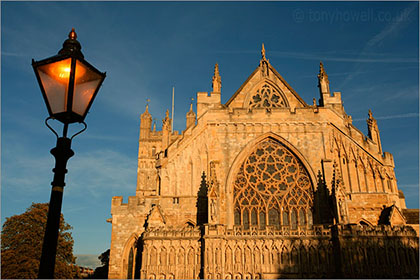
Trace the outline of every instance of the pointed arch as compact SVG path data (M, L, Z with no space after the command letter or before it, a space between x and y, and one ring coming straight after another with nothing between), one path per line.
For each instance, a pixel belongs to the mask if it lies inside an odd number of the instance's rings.
M264 191L268 195L285 191L287 192L291 187L296 188L296 197L293 199L297 202L304 197L302 201L311 202L316 180L315 174L305 157L291 144L279 135L270 132L262 135L249 142L237 156L234 161L228 174L226 181L227 197L230 205L234 206L235 194L235 182L243 180L237 176L240 172L244 172L244 168L249 168L245 172L253 172L259 168L259 165L252 166L248 163L253 160L253 155L258 156L259 147L265 147L265 152L264 156L266 160L263 174L261 180L270 177L272 182L277 182L272 187L279 189L262 189L266 185L255 186L247 192L240 194L241 199L250 198L246 203L252 203L254 197L262 197L260 194ZM264 213L265 217L269 217L268 208L266 207L280 209L279 205L292 199L291 195L278 197L275 195L271 195L266 202L264 209L260 207L258 211ZM227 223L230 227L239 220L234 214L234 207L229 207L227 213ZM279 171L284 168L288 175L281 175ZM253 179L251 174L249 180L254 183L258 182ZM270 155L271 151L278 153ZM278 161L281 157L284 163ZM290 213L291 209L285 209ZM243 167L246 162L247 166ZM269 222L269 218L265 221ZM280 216L278 221L281 221ZM255 207L251 205L248 207Z
M373 228L373 224L367 220L363 218L359 219L359 221L358 219L357 224L364 226L368 226L372 228Z
M357 161L357 156L355 151L354 151L353 147L350 147L350 149L349 153L351 157L352 158L350 159L356 163Z
M191 219L186 219L188 220L185 220L183 224L184 224L184 227L194 227L196 226L196 222Z
M130 252L132 256L132 259L131 268L135 267L134 259L133 256L135 256L137 252L137 243L139 239L139 235L134 233L132 233L125 243L123 248L124 248L122 252L123 252L121 260L122 263L121 266L123 268L122 275L128 276L129 274L130 258ZM134 275L134 273L132 273L129 275Z

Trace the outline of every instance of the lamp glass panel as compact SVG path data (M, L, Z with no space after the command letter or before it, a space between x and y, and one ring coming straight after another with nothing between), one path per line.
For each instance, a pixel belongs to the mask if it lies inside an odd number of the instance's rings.
M53 115L59 113L66 111L67 100L69 79L70 75L71 63L71 58L69 58L64 60L40 66L37 69L43 87L49 104L49 106Z
M84 116L89 105L92 101L93 96L102 78L102 76L92 70L81 62L77 60L76 62L75 77L75 81L73 99L72 111L80 116Z

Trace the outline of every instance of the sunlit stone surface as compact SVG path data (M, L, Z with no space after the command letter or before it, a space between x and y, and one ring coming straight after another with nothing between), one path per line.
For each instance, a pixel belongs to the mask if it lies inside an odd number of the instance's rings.
M152 127L152 117L148 109L141 115L136 196L128 197L128 203L122 203L122 197L117 196L112 199L112 230L109 278L185 279L198 278L214 279L303 278L383 278L418 277L418 209L406 209L404 195L398 188L394 172L393 156L382 149L377 121L369 110L367 122L368 132L367 137L352 125L352 118L344 112L340 92L330 93L328 77L322 64L318 75L320 99L309 106L302 99L269 63L263 46L261 59L257 68L225 104L221 104L221 80L218 64L212 81L213 93L197 92L197 113L191 108L186 117L186 129L181 133L171 131L171 120L167 111L161 132Z

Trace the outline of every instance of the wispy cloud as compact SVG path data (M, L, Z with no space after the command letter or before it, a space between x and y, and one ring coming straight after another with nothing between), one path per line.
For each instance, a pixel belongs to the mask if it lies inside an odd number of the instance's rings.
M405 114L401 114L385 116L381 116L377 117L375 115L375 119L380 120L401 119L399 118L417 118L419 117L419 113L407 113ZM356 118L358 119L353 119L353 121L366 121L366 118Z
M386 98L383 99L383 101L387 102L392 100L403 99L415 100L416 98L418 101L419 95L419 87L420 86L416 85L414 86L413 86L405 88L400 88L395 92L392 94L387 95Z
M68 195L79 194L87 191L93 198L97 198L109 192L116 193L121 192L123 190L134 190L136 182L136 171L137 167L136 156L132 157L127 156L114 150L102 149L100 150L95 150L86 154L80 155L77 159L69 162L68 169L72 171L68 176L68 181L72 186L68 191Z
M94 269L99 266L101 266L101 264L99 260L97 255L87 254L77 254L75 255L76 259L76 265L80 266L87 267Z
M381 72L389 72L400 71L404 71L412 69L419 69L419 66L407 66L405 67L395 67L385 68L381 69ZM328 76L331 77L342 76L346 76L352 73L353 72L347 71L345 72L340 72L328 73ZM374 73L378 73L378 71L376 70L370 70L366 71L360 71L356 74L363 74ZM301 75L298 77L303 78L313 78L317 75L313 74L309 74L311 75Z
M2 51L1 54L3 56L21 57L27 57L30 56L26 53L20 53L6 52Z
M404 16L409 17L412 12L417 8L418 10L418 4L413 4L403 10L395 19L388 24L378 33L371 38L365 45L359 56L360 61L354 61L359 62L356 66L353 72L349 74L339 87L342 88L350 81L357 76L363 66L360 63L366 60L365 56L370 53L372 53L375 47L382 45L384 41L388 39L388 38L397 34L407 25L407 21L402 20L398 20ZM380 59L384 62L414 62L412 57L407 60L403 59L399 59L393 60L393 58L389 59L385 58ZM418 58L415 57L416 63L418 63Z
M418 183L416 184L405 184L401 183L400 182L399 187L402 187L406 189L417 189L417 190L419 189L419 185Z
M110 135L100 134L94 134L90 133L85 135L85 138L89 139L100 140L118 142L132 142L133 140L129 138L121 136Z
M95 198L102 195L106 195L110 192L117 193L123 190L131 190L135 189L136 179L136 156L130 157L118 151L104 148L91 150L89 153L78 152L78 156L69 160L67 169L71 171L66 175L66 184L72 187L66 188L66 196L87 192ZM23 192L28 195L41 193L50 183L53 175L51 171L54 164L54 158L46 152L44 156L39 156L37 152L29 149L22 144L14 143L10 143L10 138L8 142L8 148L2 150L2 191L7 192L12 190L16 192Z
M306 53L292 52L274 51L270 51L274 56L291 58L311 60L322 61L352 62L365 63L418 63L418 57L407 57L391 55L386 56L385 54L372 56L368 54L358 54L360 55L344 53L338 55L336 52L328 54L318 53Z
M418 57L409 57L401 55L397 56L395 54L387 53L375 53L364 51L363 53L345 50L336 51L316 52L298 52L282 51L268 49L268 57L275 57L290 58L302 60L328 61L347 62L370 63L418 63ZM230 54L234 55L249 54L254 54L257 52L254 50L242 50L238 51L232 50L219 50L214 53L223 54Z

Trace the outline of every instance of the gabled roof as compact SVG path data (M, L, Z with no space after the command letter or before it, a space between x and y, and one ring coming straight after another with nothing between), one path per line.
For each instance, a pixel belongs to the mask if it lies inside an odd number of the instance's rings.
M268 60L266 60L269 69L280 81L301 104L304 107L308 107L308 105L299 95L285 80L269 62L268 64ZM241 86L232 96L225 104L225 106L229 106L242 91L244 88L257 73L261 72L261 62L260 64L251 74L247 79ZM268 78L270 79L268 80L274 80L272 79Z
M154 205L150 213L147 218L147 227L150 228L162 227L165 226L166 222L159 205Z
M404 224L406 223L406 219L399 209L394 205L389 206L383 209L379 218L378 224L393 225L399 225Z

